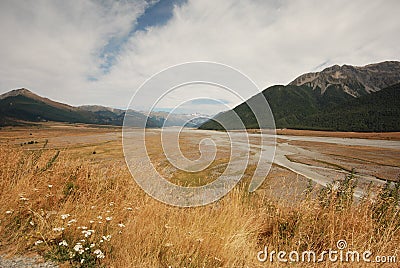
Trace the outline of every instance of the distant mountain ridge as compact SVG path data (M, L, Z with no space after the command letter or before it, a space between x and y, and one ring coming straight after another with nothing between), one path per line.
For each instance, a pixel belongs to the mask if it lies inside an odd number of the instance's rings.
M88 111L93 112L111 112L117 114L121 114L125 112L125 110L108 107L99 105L81 105L83 106L78 106L79 109Z
M53 121L60 122L111 125L122 126L126 111L121 109L117 109L98 105L85 105L77 107L51 100L40 96L32 92L25 88L16 89L0 95L0 126L13 125L22 125L31 122ZM178 126L196 127L208 119L198 119L192 115L180 115L172 114L168 116L168 121L165 121L168 113L155 113L147 117L144 113L132 110L128 111L133 124L137 121L137 127L143 125L139 122L147 122L147 127L161 127L165 124L167 126Z
M159 112L154 112L150 113L151 117L156 118L161 121L165 127L174 126L175 126L198 127L209 119L209 116L200 114L178 114L161 111L157 111Z
M227 123L232 122L236 114L242 119L245 128L258 128L258 123L248 105L253 102L262 94L269 104L274 116L276 128L287 128L344 131L400 131L400 61L389 61L360 67L346 65L340 66L336 65L325 69L320 72L301 75L287 86L279 85L270 87L231 110L219 114L199 127L201 129L224 129L217 121ZM235 129L241 126L230 126Z
M30 122L37 122L50 121L76 123L101 124L117 125L121 124L123 117L114 114L105 116L97 113L88 111L83 109L58 102L37 95L25 88L20 88L0 95L0 125L17 125L26 124Z

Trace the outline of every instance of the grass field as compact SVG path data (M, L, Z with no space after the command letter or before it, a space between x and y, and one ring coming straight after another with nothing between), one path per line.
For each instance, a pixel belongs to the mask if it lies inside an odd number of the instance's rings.
M221 200L207 206L195 208L177 208L158 202L147 195L137 186L126 167L122 153L120 129L56 124L26 128L7 128L0 131L0 190L0 251L10 256L35 252L65 266L96 267L275 267L278 261L260 263L256 254L266 246L271 251L301 251L312 250L319 252L330 249L337 249L337 240L347 240L347 249L361 251L370 250L373 254L371 259L377 256L397 256L400 250L400 219L398 203L400 198L400 190L393 185L378 189L371 189L375 194L367 195L361 200L353 201L352 192L353 180L343 181L327 188L310 186L298 190L295 200L290 200L282 193L286 191L292 196L296 177L287 170L277 167L273 168L260 190L249 194L246 185L253 169L249 167L244 181ZM157 138L151 144L149 151L153 161L159 164L159 170L170 176L171 181L179 184L194 185L204 184L213 179L213 173L226 164L226 151L220 152L210 173L202 173L196 177L168 168L164 158L158 152ZM359 262L350 263L330 262L326 260L318 264L303 262L282 265L301 267L382 267L382 264ZM181 144L193 159L198 156L194 146L196 138L183 136ZM383 267L397 267L397 263L385 263ZM280 180L278 195L274 178Z

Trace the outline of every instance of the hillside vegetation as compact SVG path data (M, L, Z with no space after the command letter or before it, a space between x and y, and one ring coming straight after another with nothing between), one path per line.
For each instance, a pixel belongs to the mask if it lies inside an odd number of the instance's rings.
M268 102L273 114L277 128L286 128L343 131L400 131L400 122L398 119L400 116L400 83L390 87L356 98L346 93L338 86L329 86L322 95L320 89L313 89L307 85L297 86L292 85L286 86L274 86L266 89L261 93ZM233 109L218 115L212 120L210 120L200 126L200 129L217 129L221 130L222 126L215 121L228 122L233 118L233 113L236 113L242 120L246 128L258 128L258 124L254 115L247 103L251 103L255 97L253 97Z

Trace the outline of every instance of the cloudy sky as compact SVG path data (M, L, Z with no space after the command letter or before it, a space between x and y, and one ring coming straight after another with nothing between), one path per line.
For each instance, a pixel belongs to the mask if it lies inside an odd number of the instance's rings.
M0 5L0 94L16 88L25 87L40 95L74 105L95 104L124 108L138 87L151 76L169 66L191 61L214 61L232 66L247 75L262 89L274 84L286 84L302 73L320 70L334 64L364 65L369 63L400 59L400 24L398 20L400 1L334 0L330 1L310 0L250 0L246 1L222 0L167 0L155 1L127 0L113 1L103 0L93 1L85 0L73 1L55 0L43 1L1 0ZM237 104L238 100L220 95L210 96L229 106ZM211 103L192 102L194 109L207 107L203 112L213 112ZM143 102L132 105L139 110L153 104ZM253 92L242 92L242 98L248 98ZM196 90L191 86L187 90Z

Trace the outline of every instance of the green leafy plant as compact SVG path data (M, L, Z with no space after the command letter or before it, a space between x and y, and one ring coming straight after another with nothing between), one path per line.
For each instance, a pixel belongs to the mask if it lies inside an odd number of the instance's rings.
M399 218L400 210L399 206L400 202L400 182L395 183L387 181L386 183L378 195L377 200L374 204L372 208L373 215L372 213L373 218L377 224L377 229L386 228L393 223L396 227L400 227L400 216Z
M355 176L354 168L351 173L341 180L335 180L321 189L318 194L318 198L321 206L325 208L329 207L333 207L337 210L342 210L349 207L353 202L353 197L355 188L357 183Z

